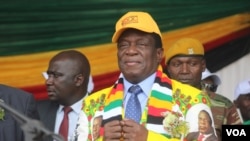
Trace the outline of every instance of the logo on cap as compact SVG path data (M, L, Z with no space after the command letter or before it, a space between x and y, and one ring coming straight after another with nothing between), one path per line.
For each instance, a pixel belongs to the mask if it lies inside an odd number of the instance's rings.
M193 48L189 48L188 50L188 54L194 54L194 52Z
M138 23L138 16L130 16L126 18L122 21L122 26L124 26L131 23Z

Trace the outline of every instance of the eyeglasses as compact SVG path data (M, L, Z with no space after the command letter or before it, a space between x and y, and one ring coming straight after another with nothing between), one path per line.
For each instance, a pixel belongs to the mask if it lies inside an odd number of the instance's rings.
M203 83L201 83L203 88L206 89L207 89L213 92L216 92L218 85L210 84L202 82Z

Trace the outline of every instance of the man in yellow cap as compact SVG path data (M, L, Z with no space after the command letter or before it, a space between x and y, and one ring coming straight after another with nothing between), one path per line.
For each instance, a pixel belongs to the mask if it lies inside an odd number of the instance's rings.
M200 89L201 88L200 81L201 83L202 72L205 70L206 66L206 62L204 56L204 50L203 46L199 40L192 38L182 38L174 43L166 52L166 63L167 71L170 75L171 78L181 82L184 83L189 84L195 87ZM194 68L190 74L188 68ZM184 71L180 73L179 74L180 71Z
M202 44L199 40L192 38L183 38L176 41L166 52L166 64L165 73L167 73L171 79L174 79L183 83L188 84L207 93L211 99L213 117L215 121L215 126L217 134L221 141L222 124L231 124L229 125L237 124L241 124L240 118L237 112L236 108L231 101L227 98L221 95L215 93L211 91L206 91L205 85L202 85L202 74L206 69L206 61L204 55L204 48Z
M78 121L79 125L76 130L75 139L80 141L88 140L92 140L93 133L90 122L86 122L86 118L89 121L96 116L97 113L102 113L102 124L99 132L100 135L99 140L112 141L128 140L141 141L149 141L158 140L162 141L173 140L180 140L188 131L188 125L184 124L180 127L171 127L176 120L180 122L184 120L186 115L193 115L186 106L190 108L200 105L200 108L206 110L211 114L211 110L209 106L209 98L201 94L201 91L193 88L191 86L182 84L174 80L169 79L163 72L160 64L162 60L164 52L162 45L161 33L154 19L147 12L128 12L117 21L115 32L113 35L112 42L117 44L117 49L118 65L121 72L120 76L113 86L99 91L92 94L83 101L82 115ZM186 98L195 97L187 103L183 102L181 98L177 96L179 93ZM168 120L170 116L176 116L176 119L172 120ZM193 92L193 96L187 95ZM192 125L198 129L198 126ZM172 97L176 94L176 98Z

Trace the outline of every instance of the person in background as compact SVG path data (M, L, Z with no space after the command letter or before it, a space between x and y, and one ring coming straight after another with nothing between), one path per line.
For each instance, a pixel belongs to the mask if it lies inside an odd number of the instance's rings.
M234 103L239 110L240 112L241 118L242 116L243 124L246 125L250 125L250 79L247 79L238 83L235 89L234 96Z
M216 114L215 123L221 124L220 123L224 124L228 124L232 125L237 124L242 124L242 121L238 112L237 111L236 105L229 99L226 97L220 94L216 93L216 91L221 82L220 78L215 74L211 73L207 68L203 73L202 71L202 84L203 90L204 88L211 99L212 99L213 104L218 106L212 106L212 112L213 112L215 116ZM221 119L221 117L224 117L224 119ZM220 111L225 111L224 113ZM222 114L224 115L221 115Z
M150 141L154 140L169 141L178 138L165 129L165 125L169 125L168 122L172 122L172 120L163 123L164 118L169 118L169 115L178 115L175 120L184 120L186 115L190 111L185 107L194 107L197 105L206 108L211 112L209 105L209 99L206 95L202 95L201 91L193 88L192 87L170 79L163 72L160 64L162 60L164 52L162 44L162 36L157 24L148 12L133 11L125 14L117 21L115 31L113 35L112 42L117 44L117 51L118 65L121 72L117 80L114 85L96 92L87 97L83 102L82 113L78 121L79 125L76 131L76 140L81 141L92 140L93 132L90 125L85 125L88 123L95 117L95 113L102 112L102 123L98 140L113 141L127 140L140 141ZM181 100L184 97L191 101L187 103ZM168 128L171 130L175 130L175 128ZM186 95L193 92L193 95ZM179 93L182 98L178 97ZM177 132L178 135L183 133ZM168 114L163 114L167 112Z
M221 139L222 125L225 124L233 125L238 124L242 124L238 113L237 112L236 108L228 99L221 95L217 95L211 91L206 91L202 84L202 74L206 69L206 61L204 55L204 48L202 44L199 40L192 38L181 38L174 43L166 52L166 62L165 73L169 75L169 77L185 84L188 84L198 89L203 90L204 93L207 93L210 98L212 111L215 122L216 133L220 141Z
M93 92L94 88L94 83L92 75L89 76L88 89L87 87L88 94L91 94ZM42 74L45 79L48 79L48 75L47 72L43 72Z
M207 91L213 92L215 93L216 92L218 87L221 83L221 80L218 75L211 73L206 67L205 71L202 72L202 84L204 88L206 88Z
M37 111L37 104L32 94L17 88L11 86L3 85L5 84L0 84L0 102L3 102L15 109L18 113L19 112L25 116L32 119L39 120L39 115ZM13 117L14 115L8 111L0 107L0 141L25 141L25 135L22 129L21 130L21 125L18 121L18 120Z
M188 141L213 141L217 140L217 138L213 129L212 124L212 119L207 111L203 110L201 110L198 115L198 131L189 133L186 138L187 140Z
M82 105L82 101L88 94L88 85L90 73L90 65L88 60L85 55L78 51L74 50L67 50L58 53L50 60L47 72L48 77L45 82L47 89L49 99L40 101L38 101L38 110L42 121L47 128L63 136L66 141L71 139L75 130L81 109ZM68 119L68 127L64 134L60 129L60 127L65 115L64 109L69 108Z

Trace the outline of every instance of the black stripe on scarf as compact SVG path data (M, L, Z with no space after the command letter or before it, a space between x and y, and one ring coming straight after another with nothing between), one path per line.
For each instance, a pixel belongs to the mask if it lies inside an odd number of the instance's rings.
M158 117L150 115L148 115L147 123L156 124L162 125L163 123L164 117Z
M160 77L156 77L155 80L155 82L159 84L160 86L165 87L171 89L172 89L172 85L166 82L162 82Z
M102 125L103 128L105 124L111 121L116 120L120 120L118 121L122 120L122 115L119 115L115 116L105 120L103 120Z

